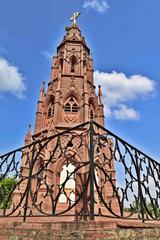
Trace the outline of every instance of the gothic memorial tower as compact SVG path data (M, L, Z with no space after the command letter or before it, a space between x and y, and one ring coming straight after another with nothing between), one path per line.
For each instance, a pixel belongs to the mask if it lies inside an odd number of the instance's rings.
M18 189L14 193L14 203L23 201L23 193L28 186L31 190L27 196L30 204L26 203L32 213L37 210L54 215L69 211L75 216L83 215L87 215L91 189L89 190L90 183L93 183L92 188L92 192L96 201L97 212L100 204L98 195L91 177L90 173L90 156L96 164L103 164L109 177L107 181L101 170L95 167L95 177L98 185L103 191L103 197L108 201L112 201L112 205L116 205L113 194L113 190L115 183L114 161L111 154L112 141L110 139L107 144L99 143L96 147L96 151L92 150L88 147L91 142L89 129L85 123L93 121L103 127L104 125L104 114L102 100L102 93L101 86L98 87L98 98L96 95L93 77L93 60L89 49L76 22L79 13L75 13L72 18L73 22L70 27L66 27L66 34L57 49L57 55L53 57L51 68L50 82L45 93L45 83L43 82L38 103L34 133L35 134L31 135L30 127L25 139L26 148L23 153L22 164L21 183ZM28 184L28 175L33 178ZM74 132L69 131L75 127ZM32 144L32 148L26 146L31 146L28 144ZM91 203L95 204L93 198Z

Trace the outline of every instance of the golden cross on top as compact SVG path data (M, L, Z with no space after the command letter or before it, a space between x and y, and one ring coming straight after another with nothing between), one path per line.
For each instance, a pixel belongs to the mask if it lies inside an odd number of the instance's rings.
M79 17L80 13L81 12L75 12L71 18L70 17L70 21L73 21L73 25L76 26L76 19Z

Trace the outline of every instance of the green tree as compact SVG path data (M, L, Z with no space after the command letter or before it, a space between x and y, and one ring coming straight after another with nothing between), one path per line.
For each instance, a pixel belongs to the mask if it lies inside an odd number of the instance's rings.
M2 209L6 208L6 209L10 208L10 207L12 203L12 194L11 194L13 190L17 183L17 178L16 180L15 176L9 177L6 176L6 177L1 176L0 179L0 209Z

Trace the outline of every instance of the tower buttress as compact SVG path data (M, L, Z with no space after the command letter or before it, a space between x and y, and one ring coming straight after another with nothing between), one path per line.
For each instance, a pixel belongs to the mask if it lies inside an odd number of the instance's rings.
M43 81L42 86L40 91L40 95L39 99L38 104L36 115L35 131L35 133L41 129L42 125L42 117L43 105L44 91L45 81Z
M99 108L99 124L103 126L104 126L104 109L102 101L102 95L103 97L102 92L101 85L97 86L99 87L98 94Z
M25 140L25 145L31 144L32 142L31 128L31 125L29 125L28 128L27 135L26 133Z

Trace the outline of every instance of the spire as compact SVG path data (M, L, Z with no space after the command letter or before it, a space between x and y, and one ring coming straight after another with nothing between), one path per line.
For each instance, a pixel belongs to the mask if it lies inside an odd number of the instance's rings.
M41 128L42 124L42 114L43 106L45 95L44 91L45 81L43 81L42 86L40 92L40 96L39 98L37 110L36 117L35 132L37 131Z
M98 93L99 101L99 105L103 105L102 100L102 95L103 97L102 92L101 85L97 86L99 87Z
M29 124L28 129L25 139L25 144L27 145L31 143L32 141L31 128L31 124L30 126Z
M45 80L44 82L43 80L42 86L40 92L40 97L39 101L43 101L44 93Z

